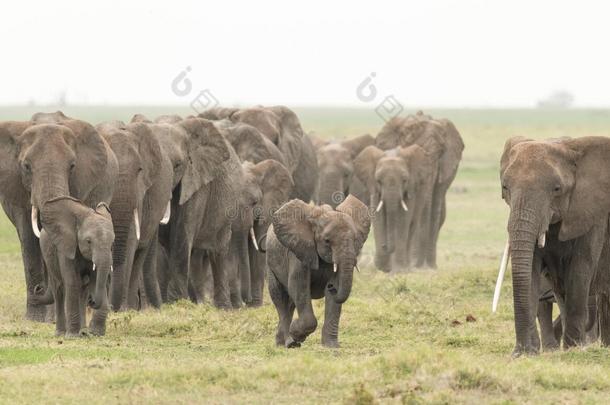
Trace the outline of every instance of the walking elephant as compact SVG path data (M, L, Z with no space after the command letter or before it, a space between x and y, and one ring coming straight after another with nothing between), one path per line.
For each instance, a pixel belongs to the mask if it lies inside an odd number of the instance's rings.
M556 297L562 297L563 345L567 348L586 343L589 294L596 294L602 344L610 344L609 258L608 217L610 206L610 139L601 137L534 141L516 136L507 141L502 155L500 174L503 200L511 207L508 225L510 253L512 265L516 342L514 356L539 352L539 340L535 330L541 263L546 264Z
M367 147L375 144L375 138L368 134L338 142L324 142L318 141L317 154L317 159L319 171L319 180L316 192L316 200L317 204L327 204L334 208L343 201L346 196L351 194L367 205L369 201L369 194L367 188L358 177L354 175L354 160L363 149Z
M353 196L349 196L334 211L329 205L315 206L307 204L300 200L292 200L281 207L273 216L273 225L269 228L267 240L267 253L269 292L279 316L276 338L276 344L288 347L298 347L317 328L317 321L312 308L312 299L325 298L325 318L322 333L322 344L329 347L339 347L338 331L342 305L349 297L352 286L353 272L358 255L368 235L370 224L367 206ZM293 321L293 315L296 308L299 317Z
M396 117L387 122L376 138L376 146L384 151L400 146L404 147L416 144L422 147L434 163L435 168L431 175L435 184L433 192L431 212L427 220L428 226L428 240L425 244L425 262L419 265L426 265L432 268L436 268L436 248L439 234L446 216L446 194L456 175L464 146L461 136L451 121L444 119L435 119L421 112L405 117Z
M173 166L167 151L162 148L157 137L146 123L138 122L127 124L120 122L109 122L97 125L99 132L111 147L119 162L119 173L117 179L117 186L110 206L113 220L116 237L114 248L114 271L112 277L110 300L113 310L139 309L147 305L158 308L161 304L161 297L156 276L156 252L159 222L167 223L171 214L170 202L174 177Z
M356 175L367 188L370 207L376 211L373 223L375 238L375 266L383 271L403 270L424 265L426 257L426 245L429 240L429 219L433 205L432 201L435 184L435 165L426 151L417 144L384 151L374 146L368 146L355 158L354 165Z
M87 207L95 208L99 202L111 203L118 166L115 155L105 141L92 126L84 122L67 117L61 112L50 114L39 113L33 116L31 121L21 122L8 121L0 123L0 201L8 217L15 227L20 241L25 274L28 303L36 285L44 284L43 262L38 237L40 232L39 213L45 202L57 197L72 196L82 201ZM46 307L32 304L27 304L26 319L44 321L47 314Z
M108 278L112 270L112 248L115 236L109 209L105 203L99 203L95 210L88 207L72 197L63 196L49 200L44 203L40 214L43 227L40 239L40 243L49 277L47 289L40 285L36 287L36 292L41 296L33 296L32 301L48 304L55 302L56 336L80 337L86 325L86 307L87 303L94 310L89 329L92 334L100 336L105 334L105 325L108 312L108 294L107 290Z
M200 117L213 120L227 119L235 123L244 123L256 128L278 148L283 157L282 161L288 169L295 185L293 197L309 202L314 196L314 192L318 181L318 166L314 147L308 135L304 133L297 115L290 109L284 106L275 106L269 107L257 106L245 109L229 108L216 108L203 112Z

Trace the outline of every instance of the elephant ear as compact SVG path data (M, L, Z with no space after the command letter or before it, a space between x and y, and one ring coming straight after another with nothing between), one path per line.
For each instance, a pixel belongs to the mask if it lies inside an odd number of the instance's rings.
M277 144L278 147L285 157L285 161L289 170L294 173L300 161L302 152L302 138L304 137L304 133L297 115L291 110L284 106L274 106L274 107L267 108L279 118L280 135Z
M261 205L264 208L263 217L266 217L269 213L273 213L283 204L288 200L293 191L294 184L287 168L281 163L271 159L267 159L253 166L251 170L260 180L261 187L263 198Z
M21 171L18 160L19 149L18 144L18 137L32 124L28 122L5 121L0 123L0 193L7 202L18 205L27 205L29 202L29 194L22 184L21 179Z
M401 128L404 118L398 116L392 118L384 125L379 133L376 137L375 144L379 149L384 150L389 150L401 145Z
M104 202L99 202L101 203L98 203L95 209L95 212L100 215L101 215L108 220L112 222L111 212L108 204Z
M155 137L150 128L146 123L131 123L126 129L135 135L138 141L138 152L142 158L143 170L143 176L144 188L148 189L156 179L159 173L161 165L162 155L161 149L157 138Z
M365 134L348 140L342 141L341 144L343 147L350 151L353 160L364 148L375 144L375 138L369 134Z
M228 160L230 156L229 147L220 133L211 121L198 118L191 118L182 121L178 125L182 127L190 136L190 140L188 148L188 160L184 175L181 183L180 206L189 200L195 192L205 185L211 182L220 172L220 168L222 163Z
M453 180L457 172L458 167L462 157L462 153L464 149L464 143L456 127L450 120L445 119L436 120L444 127L441 137L444 148L443 153L440 160L440 164L438 182L443 183Z
M40 213L43 228L61 255L73 260L76 256L78 242L77 238L78 216L82 209L87 209L84 205L70 198L63 198L50 200L44 203Z
M610 162L608 158L610 154L610 139L602 137L585 137L576 139L565 141L568 162L575 165L574 185L570 197L567 213L563 214L559 237L561 241L570 240L581 236L595 225L607 220L610 209Z
M418 184L423 183L430 175L433 171L432 163L433 163L431 158L428 154L425 149L418 145L412 145L408 147L399 148L398 154L403 158L408 169L408 172L414 176L413 180Z
M348 195L346 199L336 208L336 211L344 213L351 217L357 230L356 245L355 247L357 252L360 252L369 234L371 222L370 213L367 206L358 199L352 195Z
M378 161L384 156L384 152L376 146L368 146L358 155L354 161L354 172L360 181L365 184L371 196L375 190L375 172Z
M506 140L501 158L500 171L501 178L504 173L510 162L510 153L513 147L518 144L522 142L528 142L533 140L522 136L516 136L510 138Z
M237 124L224 130L225 137L235 150L241 161L248 161L254 163L258 163L273 157L270 152L265 141L267 139L255 128L246 124Z
M314 211L319 208L309 205L298 199L294 199L284 205L273 214L272 219L274 230L277 237L281 244L287 248L306 266L312 269L318 269L319 265L314 233L311 221L314 215Z
M86 201L89 194L98 184L98 179L102 178L108 163L108 159L106 145L103 139L93 126L83 121L77 120L67 120L60 124L70 129L74 134L76 138L75 145L76 157L75 168L70 178L70 186L71 194L82 201Z

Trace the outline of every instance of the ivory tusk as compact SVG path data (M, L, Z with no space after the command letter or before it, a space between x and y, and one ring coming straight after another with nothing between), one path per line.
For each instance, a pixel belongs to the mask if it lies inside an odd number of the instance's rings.
M110 271L112 274L113 270L113 265L111 265L110 267Z
M337 271L337 264L335 263L333 263L333 272L336 273Z
M169 222L171 215L171 200L170 200L167 205L166 210L163 217L160 222L160 224L165 225L167 225Z
M31 215L31 223L32 229L34 233L37 238L40 238L40 229L38 225L38 209L34 206L32 206Z
M543 248L545 247L546 237L546 232L544 232L540 234L538 238L538 246L539 248Z
M408 207L404 200L401 200L401 204L404 211L406 212L408 211Z
M499 300L501 288L504 277L508 263L509 257L509 241L507 241L505 247L501 261L499 270L498 277L495 288L492 306L492 312L494 313L496 312Z
M360 270L357 264L354 266L357 271L360 272Z
M138 211L136 207L133 212L134 216L135 228L136 233L136 237L139 242L140 238L140 225Z
M96 271L96 265L94 262L93 265L92 270L95 271Z
M257 242L256 240L256 236L253 228L250 228L250 234L252 242L256 250L259 251L259 247Z
M382 209L383 205L383 201L384 200L380 201L376 209L376 212L378 212Z

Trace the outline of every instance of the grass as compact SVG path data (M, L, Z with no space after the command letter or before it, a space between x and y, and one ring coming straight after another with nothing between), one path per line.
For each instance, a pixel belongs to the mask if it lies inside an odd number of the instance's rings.
M273 345L277 316L268 298L263 308L223 312L206 305L196 306L188 302L179 302L156 311L118 313L109 316L107 337L70 340L53 337L53 325L23 321L25 294L19 247L12 225L0 214L0 403L62 402L179 403L288 403L540 403L605 403L610 393L610 350L596 346L514 360L509 357L514 343L511 285L505 282L498 314L489 313L500 252L504 246L507 208L501 200L497 165L506 137L521 134L538 138L556 136L607 135L610 130L610 111L578 110L561 112L528 110L431 110L432 114L453 119L467 144L460 171L448 196L448 216L439 241L439 269L393 276L377 273L372 266L372 240L368 240L351 296L343 310L340 333L341 349L331 350L321 347L319 329L299 349L290 351ZM376 133L382 122L370 110L297 108L305 128L323 136L339 138L366 132ZM135 111L153 115L174 111L184 114L188 111L167 107L67 107L65 113L95 122L110 119L128 119ZM36 108L0 108L0 119L25 119ZM323 302L315 302L316 313L323 319ZM466 322L468 314L476 321Z

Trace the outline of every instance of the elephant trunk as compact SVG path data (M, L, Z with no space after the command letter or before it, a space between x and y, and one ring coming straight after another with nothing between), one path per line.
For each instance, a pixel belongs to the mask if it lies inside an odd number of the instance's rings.
M43 204L47 201L57 197L66 196L70 195L68 175L66 169L57 162L45 162L41 167L39 171L32 176L31 191L31 202L34 207L41 209Z
M400 221L398 221L399 217L403 214L402 201L402 190L400 189L385 190L382 196L383 205L383 209L385 216L386 228L387 253L392 253L395 251L398 240L399 232L399 227Z
M344 193L345 189L345 185L343 179L343 175L340 173L333 173L321 174L318 193L318 204L327 204L334 208L342 202L345 197Z
M355 261L345 260L339 263L338 268L339 268L337 277L338 279L338 289L337 293L334 297L334 299L337 304L341 304L345 302L348 298L351 292L352 285L353 279L353 270L355 265Z
M532 214L532 210L519 203L519 207L512 208L509 220L509 231L510 251L512 263L512 274L516 339L515 354L531 351L530 336L532 325L530 302L533 258L536 240L538 235L538 220Z
M112 258L110 254L106 254L99 258L94 256L94 261L96 268L96 282L93 296L89 303L92 308L98 310L98 309L107 307L108 303L107 283L109 275L112 270Z

